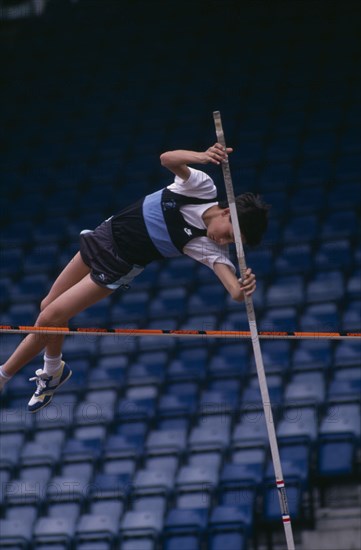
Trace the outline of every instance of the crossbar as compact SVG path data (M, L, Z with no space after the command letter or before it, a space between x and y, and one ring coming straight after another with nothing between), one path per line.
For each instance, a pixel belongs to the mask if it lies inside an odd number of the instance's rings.
M72 336L85 335L130 337L141 337L145 336L154 337L162 336L186 338L198 337L209 338L251 339L251 331L221 330L185 330L121 328L63 327L30 326L24 325L17 326L7 325L0 325L0 334L31 334ZM259 331L257 336L261 339L295 339L302 340L306 339L317 340L323 339L340 340L361 340L361 332L346 332L334 331L330 332L298 331Z

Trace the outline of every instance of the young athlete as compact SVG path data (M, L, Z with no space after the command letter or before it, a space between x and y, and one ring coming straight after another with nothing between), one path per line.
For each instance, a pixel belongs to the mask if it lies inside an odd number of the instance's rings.
M93 231L85 230L80 234L80 250L61 273L41 303L40 312L36 322L36 326L66 326L71 318L112 293L119 288L128 288L132 280L152 261L185 254L213 269L215 273L235 301L242 301L245 294L250 295L256 290L255 276L249 268L242 281L237 278L234 267L228 257L228 246L234 239L228 205L217 201L217 191L213 181L207 174L188 166L194 164L221 163L232 150L217 143L203 152L177 150L163 153L160 158L161 164L175 174L174 182L167 187L145 197L105 221ZM63 336L42 335L38 333L27 335L10 357L0 368L0 390L11 377L45 348L44 369L38 369L35 374L36 390L28 404L28 411L36 412L51 401L54 391L67 381L73 372L62 359ZM267 226L268 206L250 192L236 198L237 209L243 241L250 245L258 245Z

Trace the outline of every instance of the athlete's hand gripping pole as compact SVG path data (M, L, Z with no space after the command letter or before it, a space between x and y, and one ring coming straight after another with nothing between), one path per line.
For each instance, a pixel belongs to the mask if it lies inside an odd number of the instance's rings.
M280 459L270 400L258 333L252 296L244 296L247 313L253 349L257 371L270 446L281 510L287 545L288 550L295 550L292 528L288 507L287 498ZM222 169L230 211L231 218L237 255L241 277L243 277L247 268L236 207L232 180L228 158L222 161ZM226 150L226 145L220 112L216 110L213 114L217 138L217 140Z

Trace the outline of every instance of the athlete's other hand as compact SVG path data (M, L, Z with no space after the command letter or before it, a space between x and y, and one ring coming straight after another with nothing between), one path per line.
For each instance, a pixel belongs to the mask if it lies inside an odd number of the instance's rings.
M238 279L240 286L241 290L243 291L245 295L249 296L253 294L253 293L256 289L256 278L253 272L252 272L251 268L247 268L247 269L242 279Z
M233 152L233 149L228 147L225 149L221 144L217 142L212 146L207 149L202 155L202 163L206 164L208 163L219 164L223 161L227 159L229 153Z

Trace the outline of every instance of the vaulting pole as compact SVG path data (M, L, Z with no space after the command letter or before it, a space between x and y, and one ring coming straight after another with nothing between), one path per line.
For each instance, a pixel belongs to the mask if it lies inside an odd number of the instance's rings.
M271 407L266 377L265 373L252 297L244 295L245 303L248 319L253 349L265 416L273 463L283 522L288 550L294 550L295 548L291 520L289 513L287 497L280 459L279 452ZM243 278L246 272L247 268L241 236L240 228L237 213L232 179L228 159L227 157L222 163L222 168L233 229L237 255L241 277ZM217 140L226 150L226 145L220 112L216 110L213 114L217 138Z

